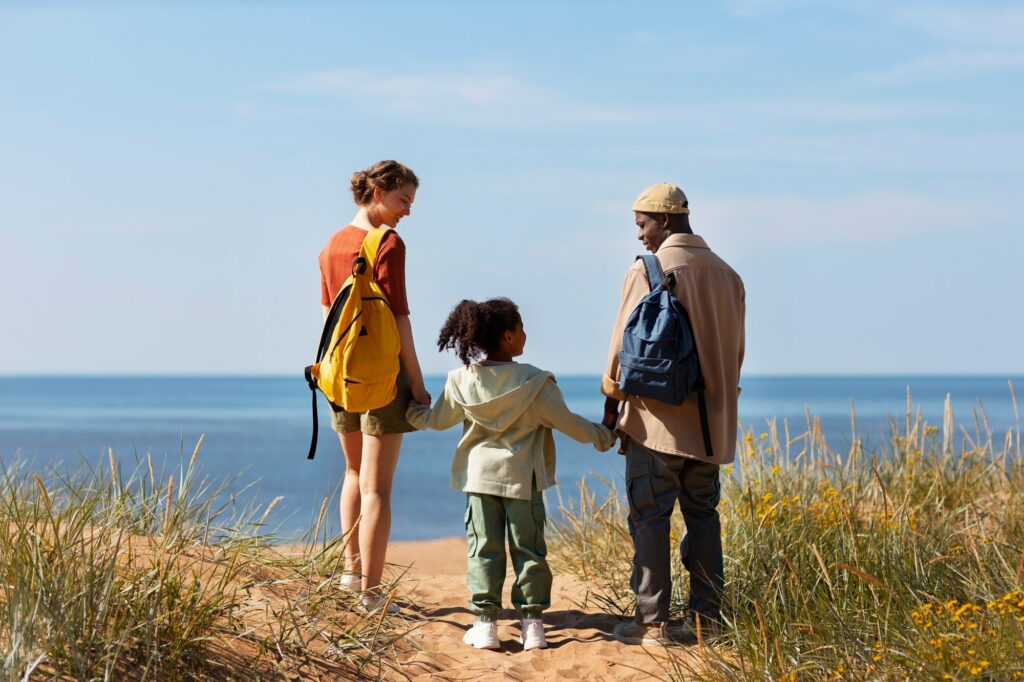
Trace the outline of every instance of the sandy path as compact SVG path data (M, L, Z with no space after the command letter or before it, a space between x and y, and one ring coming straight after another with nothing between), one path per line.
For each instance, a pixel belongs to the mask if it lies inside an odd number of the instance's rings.
M500 651L477 650L462 643L462 635L475 618L468 609L465 579L465 541L461 537L440 540L392 544L388 551L388 562L397 570L407 570L402 613L418 626L410 638L419 649L405 652L399 657L403 672L414 679L477 680L524 680L547 679L576 680L643 680L668 676L657 660L665 656L660 650L620 644L610 635L618 619L601 613L584 613L572 605L570 597L584 594L584 587L572 577L555 575L551 607L544 615L549 649L524 652L520 640L517 614L509 608L503 612L499 624ZM511 575L505 583L504 603L510 606Z

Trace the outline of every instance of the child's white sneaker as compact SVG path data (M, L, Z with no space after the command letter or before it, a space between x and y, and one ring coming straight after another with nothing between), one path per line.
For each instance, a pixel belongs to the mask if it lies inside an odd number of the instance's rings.
M361 575L358 573L343 571L339 579L339 584L342 589L348 590L354 592L361 592Z
M521 621L521 641L523 645L524 651L540 648L547 648L547 643L542 619L524 618Z
M478 619L464 635L464 643L479 649L500 649L500 642L497 635L497 626L495 622L485 622Z

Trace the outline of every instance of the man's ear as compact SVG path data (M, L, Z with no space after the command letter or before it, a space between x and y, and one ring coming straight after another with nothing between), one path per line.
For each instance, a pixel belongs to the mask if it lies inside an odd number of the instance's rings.
M671 221L671 215L667 213L658 214L658 220L661 226L665 230L670 229Z

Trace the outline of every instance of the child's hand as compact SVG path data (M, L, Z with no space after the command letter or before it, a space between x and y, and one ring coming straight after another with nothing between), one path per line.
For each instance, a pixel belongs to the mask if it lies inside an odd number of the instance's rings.
M602 425L599 427L601 430L601 439L595 444L595 448L600 452L606 452L610 450L615 443L616 437L616 433Z
M423 406L415 400L410 400L407 405L406 414L406 420L412 426L418 430L425 430L425 419L429 416L430 410L428 406Z

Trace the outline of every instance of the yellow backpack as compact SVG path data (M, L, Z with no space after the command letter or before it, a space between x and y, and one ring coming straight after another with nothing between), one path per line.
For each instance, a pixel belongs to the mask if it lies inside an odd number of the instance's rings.
M325 322L314 365L305 368L305 375L313 396L313 434L308 459L314 459L318 434L318 419L316 403L316 389L322 391L334 408L354 413L361 413L385 406L396 397L396 380L400 369L399 354L401 346L395 319L384 292L372 276L376 259L383 241L391 232L391 228L376 228L369 231L353 264L352 274L347 278L334 300Z

